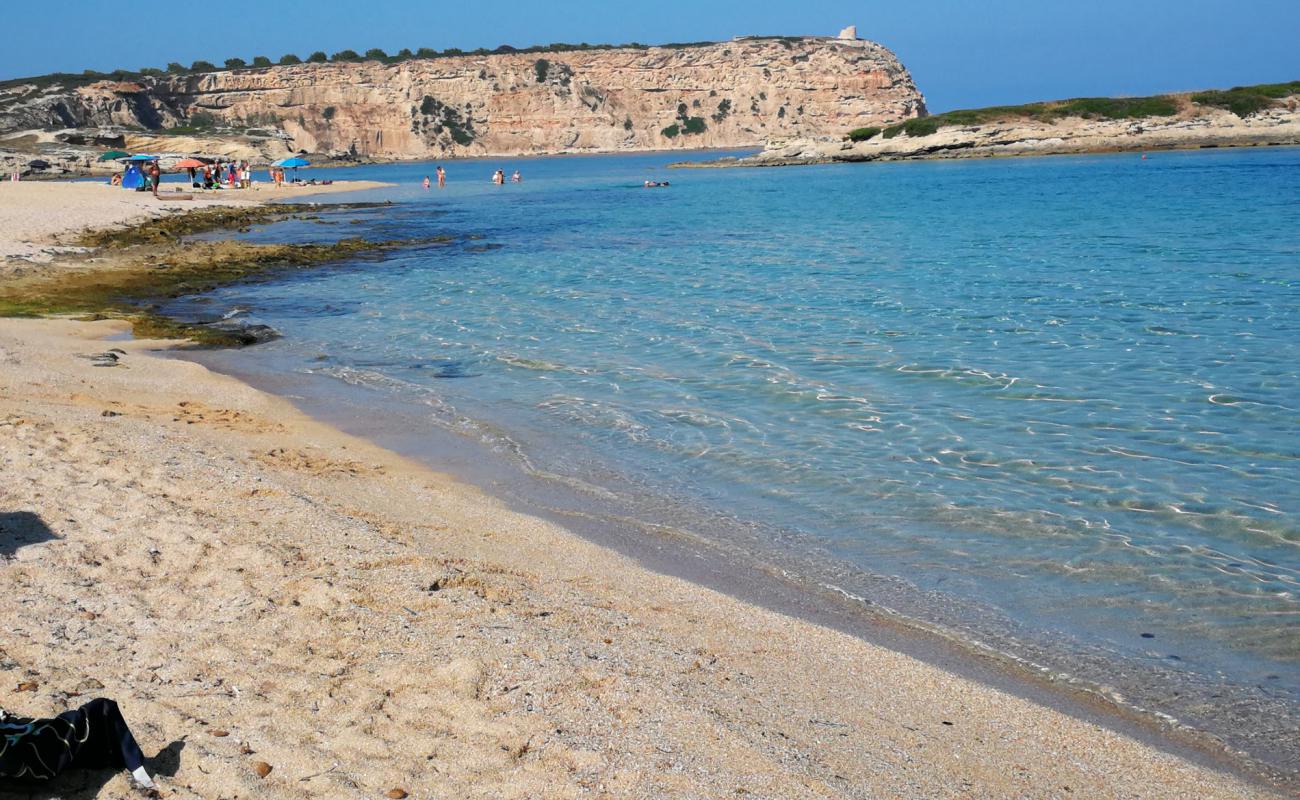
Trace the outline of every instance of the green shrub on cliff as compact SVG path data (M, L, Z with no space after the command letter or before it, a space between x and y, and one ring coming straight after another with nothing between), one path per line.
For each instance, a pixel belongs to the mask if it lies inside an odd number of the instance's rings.
M328 60L328 56L322 51L315 51L308 57L307 62L310 63L326 63Z
M975 126L1001 121L1029 120L1043 122L1050 122L1069 117L1109 120L1136 119L1157 116L1173 116L1179 112L1180 106L1176 98L1166 95L1126 98L1083 98L1015 106L996 106L977 109L956 110L930 116L911 119L885 128L882 136L888 139L904 134L910 137L923 137L933 134L944 127Z
M849 141L856 142L868 141L873 138L881 132L882 128L873 126L855 129L849 132L846 137Z
M280 58L278 63L281 65L294 65L302 63L301 59L294 54L285 54Z
M538 83L543 83L546 79L549 71L550 63L547 59L538 59L534 65L535 74Z
M365 58L369 60L377 60L384 61L388 59L387 53L382 48L371 48L365 52Z
M1075 116L1093 119L1131 119L1155 116L1172 116L1178 114L1179 106L1176 100L1169 96L1162 95L1149 97L1127 98L1079 98L1047 106L1043 113L1050 116L1063 117Z
M192 72L211 72L216 71L216 66L210 62L201 60L197 60L192 63L190 70Z
M1276 100L1300 93L1300 80L1284 83L1237 87L1227 90L1213 90L1193 94L1191 100L1196 104L1226 109L1243 118L1272 106Z
M248 65L243 59L237 57L224 60L224 65L227 70L235 70L244 68Z
M361 56L355 51L350 49L346 49L332 54L329 58L330 61L335 63L344 62L356 62L362 60Z
M255 56L252 61L252 66L260 68L271 67L272 63L268 57L264 56Z

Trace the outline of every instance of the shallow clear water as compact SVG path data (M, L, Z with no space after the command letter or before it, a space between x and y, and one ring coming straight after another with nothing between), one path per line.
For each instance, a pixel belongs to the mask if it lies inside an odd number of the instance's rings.
M278 328L286 338L237 357L336 378L427 410L428 421L488 439L534 471L762 523L775 544L988 609L1046 640L1160 665L1207 681L1259 688L1294 721L1300 640L1300 149L1167 154L745 170L664 170L661 155L520 160L523 185L490 186L491 161L451 163L449 190L424 191L416 184L431 165L372 167L338 172L401 182L390 209L345 212L254 231L252 238L454 236L388 258L227 288L179 311L240 315ZM669 179L668 189L639 189L644 178Z

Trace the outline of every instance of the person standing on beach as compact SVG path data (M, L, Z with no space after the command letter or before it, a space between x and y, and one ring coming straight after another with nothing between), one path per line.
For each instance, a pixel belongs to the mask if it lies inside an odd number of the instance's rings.
M156 199L159 195L159 187L161 176L161 171L158 162L150 162L147 173L152 187L152 192Z
M443 168L440 165L436 167L436 172L438 188L445 188L446 184L446 174Z

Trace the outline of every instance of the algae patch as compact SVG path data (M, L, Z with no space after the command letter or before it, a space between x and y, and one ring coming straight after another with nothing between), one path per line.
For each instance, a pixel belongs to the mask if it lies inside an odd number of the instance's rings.
M392 204L385 202L342 203L325 206L307 203L279 204L203 208L172 216L164 217L124 228L88 231L77 237L77 244L88 247L107 248L121 248L139 245L172 243L184 236L216 230L244 229L253 225L286 220L296 216L317 214L323 210L359 209L385 207Z
M0 316L75 315L92 318L123 318L131 320L135 335L144 338L186 338L202 346L242 346L258 341L247 332L170 319L156 312L157 304L184 295L201 294L230 283L254 279L277 270L310 268L347 259L367 258L380 259L393 250L450 241L446 236L409 240L372 241L354 237L324 244L258 244L230 241L181 242L179 237L193 232L283 219L307 209L320 212L320 207L267 207L204 209L122 230L87 233L81 241L101 248L93 256L70 261L0 284Z

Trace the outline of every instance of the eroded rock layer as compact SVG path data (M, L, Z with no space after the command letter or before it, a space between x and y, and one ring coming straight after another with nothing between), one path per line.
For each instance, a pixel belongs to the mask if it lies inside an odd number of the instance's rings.
M245 134L258 131L284 143L284 149L385 159L564 152L715 147L757 145L773 137L834 135L858 126L890 123L925 114L924 101L907 70L890 50L868 41L818 38L743 39L697 47L599 50L533 54L513 53L382 62L311 64L152 78L139 83L102 82L73 89L9 87L0 97L0 131L108 127L152 131L178 127Z

